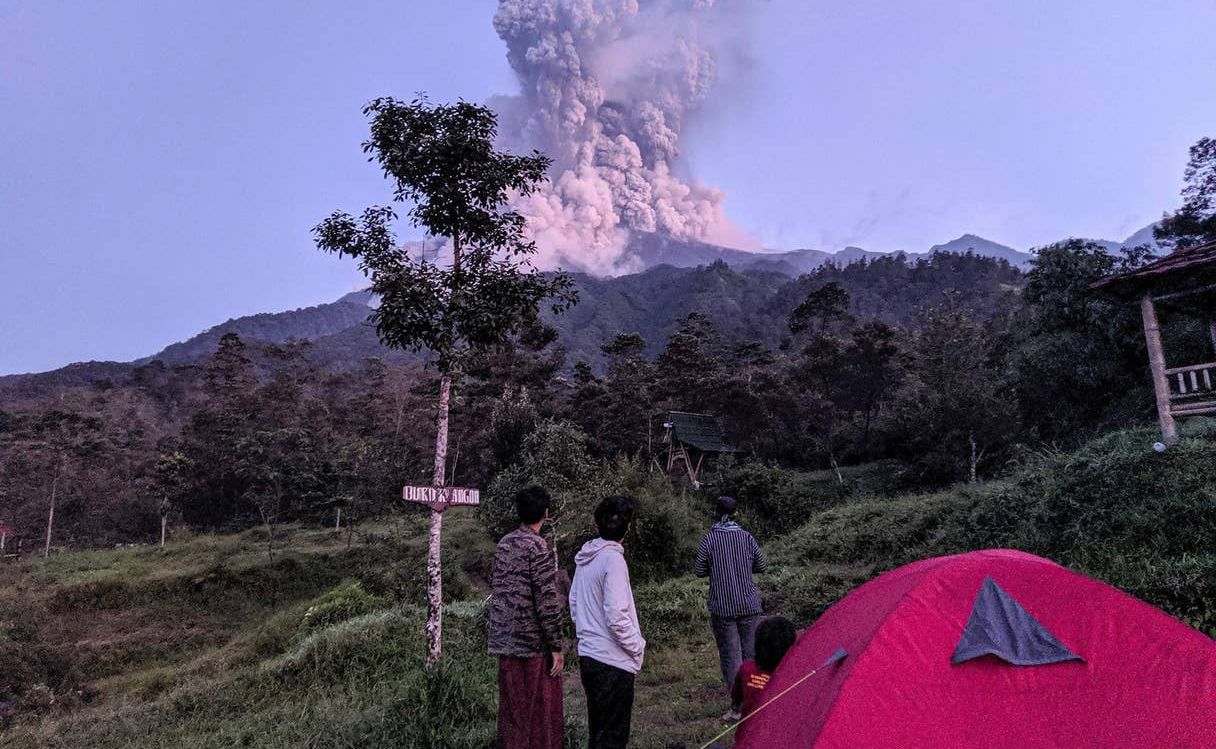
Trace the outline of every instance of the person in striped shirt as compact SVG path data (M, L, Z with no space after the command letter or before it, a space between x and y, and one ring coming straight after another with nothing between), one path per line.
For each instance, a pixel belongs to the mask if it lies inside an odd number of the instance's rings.
M709 577L708 605L714 637L717 644L723 681L727 692L731 693L741 662L754 659L754 641L756 625L764 610L752 574L765 572L767 564L756 540L734 520L737 504L734 498L722 495L717 501L718 520L702 540L695 560L694 571L697 577ZM740 720L742 707L732 698L730 708L721 718L729 722Z

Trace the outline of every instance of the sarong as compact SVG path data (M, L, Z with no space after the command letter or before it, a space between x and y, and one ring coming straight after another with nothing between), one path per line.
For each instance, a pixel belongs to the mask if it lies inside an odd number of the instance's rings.
M562 749L564 728L562 678L549 676L549 657L542 656L534 658L499 657L499 684L498 749Z

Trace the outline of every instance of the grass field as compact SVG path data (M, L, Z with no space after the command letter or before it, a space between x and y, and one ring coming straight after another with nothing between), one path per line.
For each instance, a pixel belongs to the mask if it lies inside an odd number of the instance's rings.
M496 706L495 661L485 653L482 607L493 543L472 513L452 512L445 526L445 666L431 675L422 668L423 519L414 515L364 528L352 540L327 530L295 526L279 529L273 559L268 558L263 531L178 538L164 551L151 547L76 552L0 566L0 715L7 724L0 745L13 748L224 747L340 747L391 746L488 747L492 742ZM1216 444L1192 439L1160 456L1146 448L1150 434L1133 432L1109 436L1075 453L1039 455L999 483L896 498L867 493L839 504L808 497L808 521L766 542L773 568L761 581L766 607L806 625L847 591L878 572L924 556L992 546L1014 546L1057 559L1131 591L1209 633L1216 633ZM725 701L704 606L705 582L680 576L638 585L635 592L650 650L638 683L634 747L698 747L718 732ZM582 745L585 709L575 667L565 677L569 746Z

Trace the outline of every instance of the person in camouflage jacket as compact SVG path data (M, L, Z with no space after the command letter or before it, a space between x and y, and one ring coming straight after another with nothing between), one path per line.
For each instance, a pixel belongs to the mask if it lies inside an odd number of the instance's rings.
M540 487L532 487L518 493L515 498L521 526L499 540L496 551L488 616L488 652L499 657L499 696L498 738L501 749L561 749L563 741L562 674L564 663L561 627L563 609L555 560L539 531L548 517L551 501L548 493Z

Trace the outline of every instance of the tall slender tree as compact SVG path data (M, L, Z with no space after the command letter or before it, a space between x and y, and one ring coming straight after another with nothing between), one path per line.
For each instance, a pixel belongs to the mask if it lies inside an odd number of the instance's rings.
M1216 138L1203 137L1190 148L1188 164L1184 173L1184 186L1182 190L1183 205L1174 213L1166 215L1154 231L1155 238L1159 241L1171 244L1179 248L1184 248L1216 241Z
M371 135L362 148L393 184L393 202L409 204L409 224L444 242L442 253L433 257L397 244L391 225L397 216L391 206L368 207L359 218L337 211L313 229L319 249L356 258L380 302L371 315L382 343L393 348L431 352L440 374L433 479L435 487L445 486L449 407L452 388L470 351L497 343L536 319L540 305L550 299L556 313L576 301L571 280L563 273L541 274L528 261L536 246L526 238L525 218L507 207L511 196L531 193L543 182L551 160L539 152L519 156L494 149L497 118L490 108L461 101L454 104L433 104L423 97L407 102L385 97L374 100L363 111L371 119ZM428 663L435 664L441 656L442 608L440 545L442 514L432 510L428 554Z

